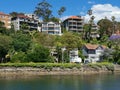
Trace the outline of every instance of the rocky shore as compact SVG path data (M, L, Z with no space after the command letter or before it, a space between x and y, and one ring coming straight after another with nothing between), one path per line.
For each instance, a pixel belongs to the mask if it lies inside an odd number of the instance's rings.
M120 67L119 65L115 65L112 67L108 67L104 66L100 67L96 66L91 66L83 65L79 68L74 67L72 68L67 68L55 67L46 69L46 68L29 67L0 67L0 76L17 76L15 75L20 76L29 76L44 75L76 75L91 74L106 73L111 73L120 72Z

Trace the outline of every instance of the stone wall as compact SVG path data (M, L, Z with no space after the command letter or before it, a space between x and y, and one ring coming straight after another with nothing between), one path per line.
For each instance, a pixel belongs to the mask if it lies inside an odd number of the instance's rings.
M114 68L109 68L104 66L100 67L97 66L93 67L85 65L84 65L80 68L73 67L72 69L70 68L64 68L56 67L45 69L46 68L42 68L26 67L0 67L0 76L12 75L12 76L16 75L21 76L26 76L41 75L75 75L90 74L103 73L107 73L120 72L120 66L118 65L114 65Z

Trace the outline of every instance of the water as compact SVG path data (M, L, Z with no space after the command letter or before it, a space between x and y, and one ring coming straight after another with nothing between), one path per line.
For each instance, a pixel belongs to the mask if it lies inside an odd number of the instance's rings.
M17 77L11 78L4 77L0 78L0 90L120 90L120 74L97 74L95 75L77 75L71 76L73 75L69 76L68 75L64 76L38 76L34 77L20 78Z

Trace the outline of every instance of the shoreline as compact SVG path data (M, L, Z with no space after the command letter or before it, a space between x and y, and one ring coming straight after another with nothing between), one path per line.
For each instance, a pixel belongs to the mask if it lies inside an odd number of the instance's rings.
M29 77L33 76L48 75L89 75L94 74L109 73L119 73L120 71L120 65L114 65L114 70L113 68L109 68L104 66L100 67L96 66L98 67L94 67L82 65L80 68L75 67L71 68L66 68L56 67L45 69L47 68L32 67L7 67L3 66L5 67L0 67L0 77Z

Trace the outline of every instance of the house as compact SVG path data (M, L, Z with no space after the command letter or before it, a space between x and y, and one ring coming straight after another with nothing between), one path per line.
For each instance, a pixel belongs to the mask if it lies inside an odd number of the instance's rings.
M103 61L103 55L104 51L106 48L106 46L101 45L87 44L83 46L82 50L84 57L85 55L84 63L91 62L91 63L100 62L102 59Z
M81 63L82 61L82 60L78 55L78 49L75 49L71 50L69 54L70 62L73 63Z
M81 33L79 32L83 32L83 27L84 19L80 16L72 16L68 18L63 21L63 27L68 31L77 32Z
M44 22L42 23L41 32L53 35L61 35L61 24L57 22Z
M3 22L4 22L4 26L8 29L12 28L11 27L11 16L2 12L0 12L0 21Z
M14 27L15 30L20 30L23 24L27 24L30 31L31 30L38 30L38 21L34 19L24 15L17 15L17 16L12 18L12 23Z

